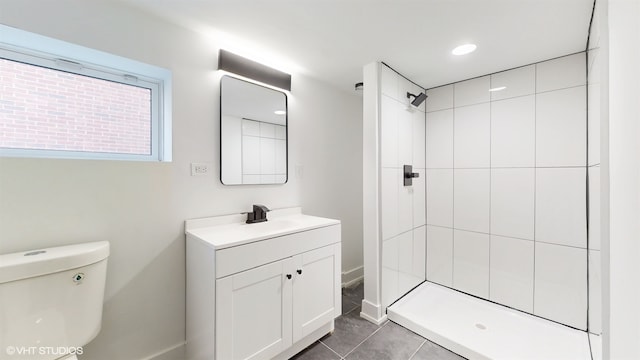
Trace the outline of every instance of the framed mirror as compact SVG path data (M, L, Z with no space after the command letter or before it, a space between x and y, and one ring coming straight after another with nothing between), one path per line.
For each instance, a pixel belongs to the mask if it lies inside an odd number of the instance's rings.
M260 184L285 184L288 178L287 153L287 124L288 118L287 95L283 92L225 75L221 78L220 140L221 168L220 180L225 185Z

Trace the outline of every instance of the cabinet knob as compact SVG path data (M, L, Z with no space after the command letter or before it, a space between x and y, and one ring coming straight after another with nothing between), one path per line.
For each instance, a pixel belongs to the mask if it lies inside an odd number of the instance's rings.
M291 279L292 277L292 275L290 274L286 274L287 279Z
M299 274L302 274L302 269L298 269L295 271Z

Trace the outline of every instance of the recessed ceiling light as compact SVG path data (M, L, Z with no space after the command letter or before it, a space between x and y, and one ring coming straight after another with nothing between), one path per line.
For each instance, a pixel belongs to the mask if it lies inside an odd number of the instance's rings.
M455 55L465 55L470 53L476 50L477 46L474 44L465 44L458 46L452 50L452 54Z
M502 87L498 87L489 89L490 92L500 91L506 89L506 86L500 86Z
M278 110L274 111L274 114L278 115L282 115L286 114L286 111L284 110Z

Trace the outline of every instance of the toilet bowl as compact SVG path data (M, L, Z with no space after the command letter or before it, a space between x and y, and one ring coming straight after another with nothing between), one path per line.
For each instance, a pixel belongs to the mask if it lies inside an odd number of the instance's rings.
M0 255L0 360L78 360L77 355L82 355L84 346L97 336L101 327L104 293L109 245L108 241L101 241Z

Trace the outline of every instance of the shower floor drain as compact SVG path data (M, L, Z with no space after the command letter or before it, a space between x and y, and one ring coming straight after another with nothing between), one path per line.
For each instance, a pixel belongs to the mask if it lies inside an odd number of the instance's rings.
M486 330L487 328L484 324L478 323L477 324L476 322L475 327L481 330Z

